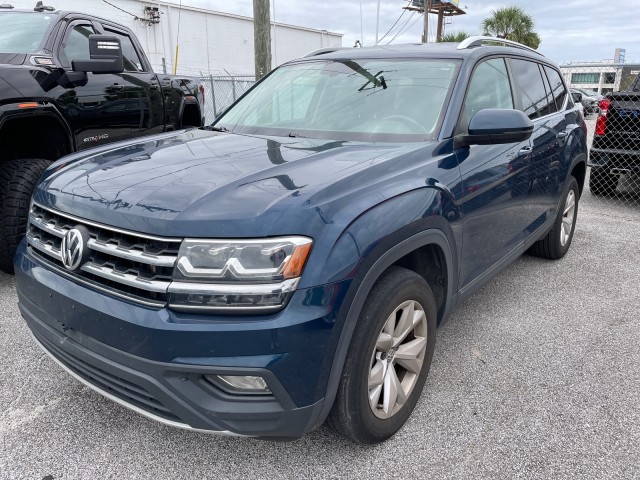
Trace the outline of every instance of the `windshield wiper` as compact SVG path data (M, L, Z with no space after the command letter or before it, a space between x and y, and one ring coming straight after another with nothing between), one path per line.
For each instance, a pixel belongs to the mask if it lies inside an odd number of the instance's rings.
M341 61L344 65L353 70L367 79L367 82L363 86L358 89L358 91L363 91L370 83L375 87L381 87L384 89L388 88L386 82L383 76L380 75L385 71L381 71L374 75L357 63L353 61Z
M223 126L218 126L209 125L202 127L204 130L220 132L230 132L228 131L230 130Z

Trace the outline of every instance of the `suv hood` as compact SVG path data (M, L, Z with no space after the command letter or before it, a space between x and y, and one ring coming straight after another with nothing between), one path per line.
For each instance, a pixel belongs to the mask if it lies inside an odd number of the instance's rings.
M35 191L33 199L42 205L86 219L130 230L164 236L194 236L245 237L295 233L304 234L313 217L329 223L326 212L317 211L319 207L373 185L383 176L391 174L387 160L425 149L425 143L401 144L369 144L295 138L270 138L221 133L193 129L176 134L147 137L142 141L70 156L52 165ZM383 193L376 193L377 202L384 198Z

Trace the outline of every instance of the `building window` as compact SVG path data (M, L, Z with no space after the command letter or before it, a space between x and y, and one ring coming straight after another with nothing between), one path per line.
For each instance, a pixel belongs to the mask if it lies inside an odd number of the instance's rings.
M571 78L571 84L599 84L600 78L600 73L572 73Z
M603 75L603 83L606 84L614 84L616 79L616 72L605 72Z

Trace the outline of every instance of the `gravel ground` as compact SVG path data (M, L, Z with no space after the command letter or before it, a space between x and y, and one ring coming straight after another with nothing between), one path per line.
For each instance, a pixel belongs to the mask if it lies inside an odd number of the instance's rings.
M640 478L640 321L636 313L640 298L640 208L597 200L587 191L582 199L574 244L566 257L557 263L524 256L459 308L438 332L436 352L426 388L411 420L391 441L370 448L353 445L323 427L293 443L274 443L185 432L156 424L107 400L73 380L35 346L17 310L13 277L0 274L0 331L3 359L0 368L0 479L56 479L287 478L630 478Z

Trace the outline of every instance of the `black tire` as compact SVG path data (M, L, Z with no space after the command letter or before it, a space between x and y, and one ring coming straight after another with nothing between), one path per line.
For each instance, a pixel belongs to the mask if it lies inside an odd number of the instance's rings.
M9 273L13 273L13 258L20 242L25 233L28 217L28 211L32 194L41 175L52 162L42 159L20 159L3 162L0 166L0 270Z
M612 196L616 193L619 178L619 174L613 174L609 173L608 168L598 168L592 167L590 172L589 181L589 188L592 194L598 196Z
M347 355L334 405L327 421L329 427L358 443L372 444L384 441L395 434L405 423L411 414L422 392L432 360L435 344L437 308L433 294L427 282L417 274L404 268L392 267L376 283L370 293L358 321ZM408 301L416 302L423 308L426 318L426 343L419 373L414 375L413 386L403 405L397 405L398 410L388 418L382 419L375 415L369 403L369 395L368 379L377 357L375 357L377 341L382 332L387 320L397 307ZM382 361L392 362L393 356ZM402 375L403 366L393 366L399 368ZM410 335L415 339L415 330ZM408 369L402 378L407 378ZM393 353L399 355L399 349ZM420 322L422 329L425 323Z
M578 211L579 197L579 189L577 181L572 175L566 185L553 227L544 238L536 242L529 250L529 254L539 257L555 260L562 258L569 250L574 234ZM564 244L563 241L563 223L566 219L566 215L567 201L571 194L575 202L575 207L571 221L571 229L567 236L564 237Z

